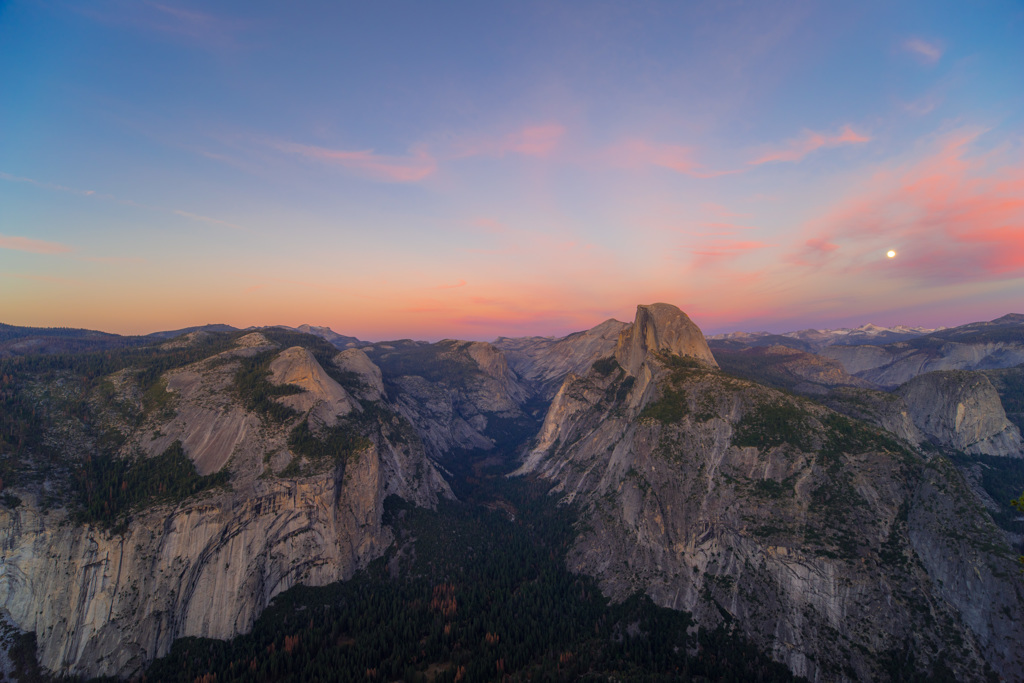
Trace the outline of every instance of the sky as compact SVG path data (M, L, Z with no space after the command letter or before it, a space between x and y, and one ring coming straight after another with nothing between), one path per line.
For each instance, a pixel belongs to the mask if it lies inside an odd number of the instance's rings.
M133 334L211 323L244 326L311 323L365 339L428 339L567 334L613 318L631 321L637 304L665 301L681 307L706 333L894 324L949 326L1024 311L1024 4L1018 1L784 2L505 2L237 2L0 0L0 321L16 325L81 327Z

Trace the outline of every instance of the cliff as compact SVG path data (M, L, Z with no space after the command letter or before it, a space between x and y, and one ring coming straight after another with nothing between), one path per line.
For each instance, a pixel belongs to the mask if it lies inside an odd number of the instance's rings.
M283 349L260 333L243 336L227 350L166 372L147 394L161 397L162 409L122 415L143 394L129 369L108 380L117 393L95 419L126 432L121 457L152 457L177 441L201 474L227 471L231 484L178 500L133 507L127 516L105 523L76 521L74 506L52 506L44 488L25 486L18 489L20 506L0 506L0 606L21 629L36 632L40 664L55 674L127 677L168 651L174 639L186 636L225 638L246 632L273 596L297 584L321 585L348 578L391 545L391 533L381 522L385 497L397 495L416 505L430 506L451 493L413 433L386 404L378 403L372 419L305 347ZM246 367L257 368L253 376L281 395L272 399L289 410L262 412L247 403L237 384ZM349 448L324 458L305 444L329 428L353 430ZM63 459L71 464L97 456L74 451L89 445L83 439L60 440ZM314 436L300 443L293 436L301 426ZM359 367L372 377L374 368L365 361ZM56 423L53 432L68 429L67 423Z
M493 345L505 353L511 367L522 379L535 387L535 392L549 399L554 395L566 375L584 372L596 361L612 354L618 341L619 335L628 325L612 318L588 330L571 334L561 338L539 337L511 338L499 338Z
M902 386L896 392L906 403L915 425L926 435L939 444L972 454L999 455L1024 458L1024 450L1019 429L1008 420L996 389L983 373L963 371L944 371L919 375Z
M1024 628L1014 617L1024 606L1010 544L976 500L957 469L941 457L928 461L885 433L810 402L722 374L702 359L692 338L672 348L690 351L690 357L665 352L657 320L648 319L640 339L655 341L641 354L626 330L618 367L603 365L567 378L553 401L540 434L517 473L550 481L559 500L581 510L581 530L568 557L571 569L597 577L605 594L620 600L640 590L660 605L691 612L703 627L733 624L794 672L815 681L900 679L897 663L912 651L917 672L948 667L959 680L982 680L985 663L1011 678L1024 664L1014 643L1024 638Z
M502 351L489 343L445 340L434 344L415 342L395 342L373 345L364 349L367 355L384 370L386 390L396 410L411 423L423 440L429 456L438 460L449 459L452 453L475 449L492 450L511 428L517 432L532 429L535 419L524 410L532 393L511 367Z

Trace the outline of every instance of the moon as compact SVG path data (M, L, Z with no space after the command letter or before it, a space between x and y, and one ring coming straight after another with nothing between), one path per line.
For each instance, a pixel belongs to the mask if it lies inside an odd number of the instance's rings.
M887 251L886 256L890 259L894 258L896 255L896 251L891 249Z

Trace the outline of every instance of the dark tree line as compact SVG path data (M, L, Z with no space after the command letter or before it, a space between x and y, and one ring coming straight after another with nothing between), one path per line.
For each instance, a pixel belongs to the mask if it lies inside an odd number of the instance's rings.
M619 604L610 604L592 579L570 573L565 567L565 554L575 535L571 515L531 485L496 477L483 480L473 502L445 503L435 512L412 507L392 496L386 503L386 518L398 539L390 554L350 580L321 588L297 587L277 597L249 633L228 642L193 638L177 641L168 656L153 663L144 675L148 681L425 681L430 679L444 683L502 680L650 680L793 681L787 669L767 658L729 626L715 631L694 629L689 614L655 607L646 597L638 596Z
M126 516L132 509L157 503L175 503L210 488L228 486L230 477L226 470L203 476L198 474L192 462L185 454L180 441L175 441L164 453L153 457L119 458L104 454L88 457L73 471L75 490L79 497L79 507L75 516L79 522L88 522L111 526L124 522Z

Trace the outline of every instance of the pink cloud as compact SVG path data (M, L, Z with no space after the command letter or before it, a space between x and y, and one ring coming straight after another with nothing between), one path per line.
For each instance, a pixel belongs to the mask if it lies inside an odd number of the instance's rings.
M948 137L934 153L907 167L879 170L870 183L809 226L814 235L790 260L805 264L830 264L854 272L891 267L892 272L930 282L974 282L1020 276L1024 271L1024 163L1015 159L1011 165L995 166L991 156L969 157L970 148L979 133L961 133ZM895 248L899 255L891 262L881 256L887 248Z
M292 143L272 143L272 146L281 151L311 159L342 166L378 180L389 182L415 182L423 180L434 173L437 168L436 160L422 147L416 148L410 156L398 157L377 154L370 150L342 150Z
M809 130L805 131L802 137L788 141L784 147L767 153L749 162L750 165L759 165L772 162L796 162L801 160L809 154L819 149L828 148L852 144L861 144L871 141L870 137L856 133L850 126L846 125L835 135L828 135Z
M789 257L788 261L797 265L812 266L819 265L828 259L829 255L839 249L838 245L829 241L827 237L808 239L800 249L794 254Z
M50 255L72 252L72 248L66 245L58 243L39 240L18 236L10 236L0 234L0 249L7 249L32 253Z
M472 141L459 146L454 153L455 158L463 158L479 156L503 157L510 154L538 157L546 157L557 147L565 132L564 126L556 123L528 126L521 130L496 139Z
M738 231L744 231L758 229L754 226L741 225L727 222L706 222L701 224L702 226L714 230L719 234L732 234Z
M910 38L903 43L903 49L913 54L919 59L930 64L934 64L940 60L944 51L942 47L938 44L933 42L929 42L919 38Z
M759 241L745 240L720 239L703 245L691 251L695 258L694 263L695 267L703 267L713 265L717 265L723 261L734 259L749 253L759 250L769 245Z
M638 137L624 141L606 151L604 155L606 161L615 167L634 168L649 166L654 166L668 169L678 173L700 178L711 178L738 172L736 171L711 171L704 168L692 158L693 154L691 148L675 145L667 145L653 144Z

